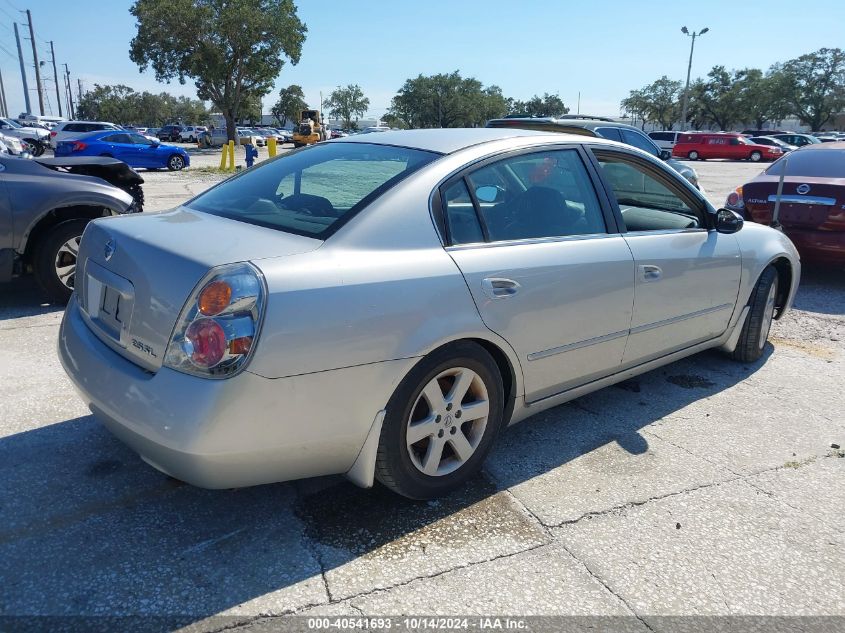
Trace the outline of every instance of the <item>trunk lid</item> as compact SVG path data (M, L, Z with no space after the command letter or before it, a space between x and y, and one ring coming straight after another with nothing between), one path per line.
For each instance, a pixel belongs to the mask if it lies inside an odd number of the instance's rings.
M845 230L845 178L824 178L800 176L785 176L783 185L779 215L779 222L786 228L828 230ZM779 179L779 175L762 174L743 187L743 198L748 215L756 223L771 224L775 203Z
M177 318L196 285L211 268L224 264L305 253L320 247L322 241L180 208L166 213L149 213L97 220L88 224L80 247L76 280L76 291L85 320L93 332L116 352L153 373L160 367Z

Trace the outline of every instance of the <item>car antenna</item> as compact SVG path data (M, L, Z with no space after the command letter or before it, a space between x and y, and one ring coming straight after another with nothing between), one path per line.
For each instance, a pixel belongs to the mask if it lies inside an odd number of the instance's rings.
M780 175L777 190L774 208L770 227L782 231L782 226L779 221L779 215L782 193L784 180L788 162L788 157L782 157L783 164Z

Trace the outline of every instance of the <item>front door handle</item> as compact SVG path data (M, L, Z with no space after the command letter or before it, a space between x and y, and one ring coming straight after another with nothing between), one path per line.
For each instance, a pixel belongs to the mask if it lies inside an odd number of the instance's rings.
M646 282L656 281L662 278L662 269L655 265L639 265L640 275L641 279Z
M493 299L497 299L510 297L516 294L521 286L518 282L504 278L484 278L481 284L483 292L489 297Z

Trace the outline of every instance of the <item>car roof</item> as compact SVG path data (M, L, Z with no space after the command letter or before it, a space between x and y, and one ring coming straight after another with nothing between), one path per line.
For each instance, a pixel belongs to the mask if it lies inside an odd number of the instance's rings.
M475 145L511 138L533 136L546 137L559 141L566 136L561 134L516 128L436 128L428 129L388 131L377 134L353 135L332 140L331 143L364 143L399 146L444 154L450 154ZM573 141L583 142L587 139L583 136L573 136Z
M806 145L800 148L796 151L809 152L807 151L836 150L841 150L845 149L845 141L841 141L837 142L825 143Z
M586 119L542 117L512 117L510 118L494 119L488 122L488 126L494 126L500 128L517 127L521 124L529 124L538 128L547 127L551 129L564 129L579 128L591 130L601 127L612 127L626 129L636 130L642 133L640 129L631 125L606 119Z

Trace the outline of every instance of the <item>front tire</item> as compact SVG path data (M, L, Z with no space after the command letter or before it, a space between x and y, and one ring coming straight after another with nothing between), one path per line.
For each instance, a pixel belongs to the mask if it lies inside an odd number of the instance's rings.
M732 359L745 363L756 361L761 357L769 334L774 314L776 300L778 292L778 278L777 271L770 265L764 270L753 289L749 303L750 309L742 329L737 346L732 355Z
M168 160L167 165L168 170L173 171L180 171L184 168L185 164L183 157L177 154L175 154L170 156Z
M698 160L699 158L699 154L698 152L693 150L689 152L688 157L691 160Z
M84 219L77 219L61 223L52 228L42 239L34 251L33 262L34 273L37 281L53 302L59 304L67 303L75 286L75 277L79 245L84 229L90 220Z
M461 486L479 471L503 423L504 409L504 392L501 375L494 360L486 350L473 342L462 342L435 351L416 365L400 384L389 401L380 437L376 465L376 476L381 483L401 495L414 499L429 499L444 495Z
M749 156L749 160L753 162L759 162L762 160L762 156L761 152L757 151L753 151Z

